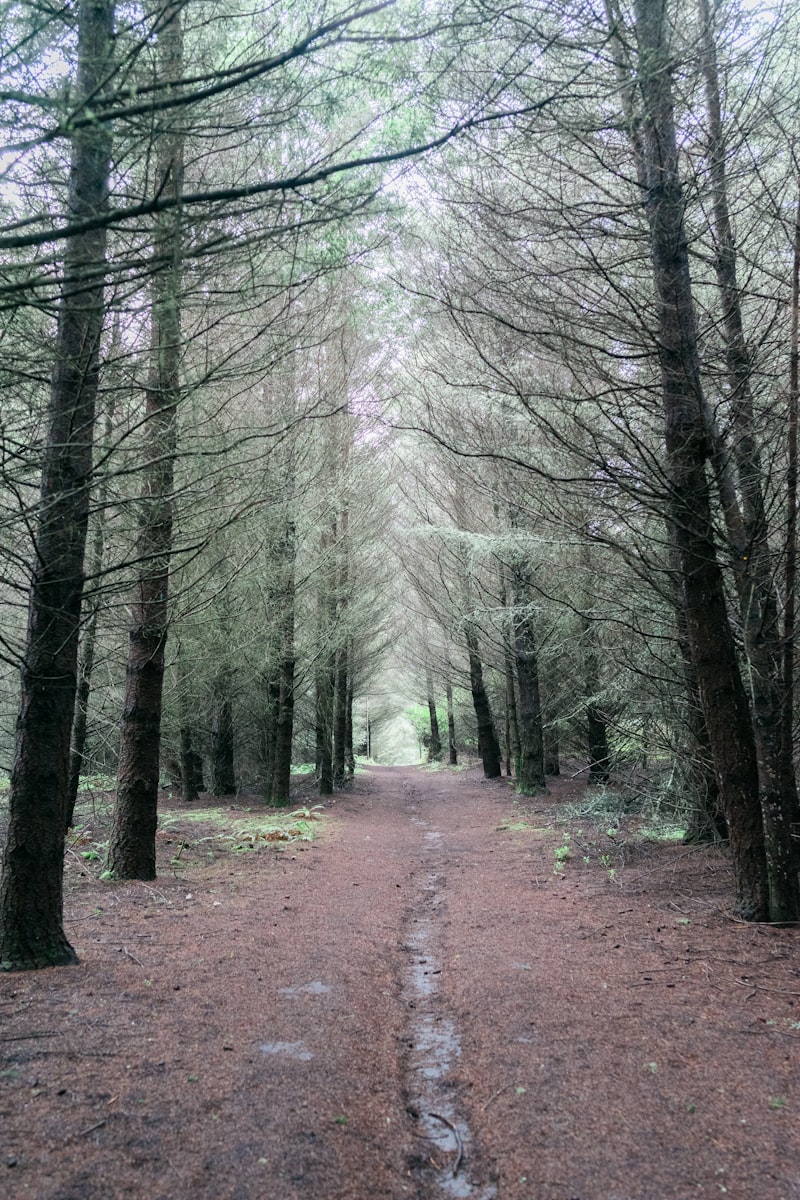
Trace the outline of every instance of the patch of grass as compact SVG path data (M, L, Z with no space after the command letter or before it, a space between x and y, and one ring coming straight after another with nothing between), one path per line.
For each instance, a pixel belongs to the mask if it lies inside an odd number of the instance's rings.
M631 836L631 840L652 841L681 841L686 833L686 826L667 820L660 822L656 820L649 824L638 828Z
M212 842L223 843L235 852L240 853L270 845L280 848L285 844L295 842L311 842L317 835L317 825L321 819L317 805L311 808L303 807L285 813L272 811L261 814L242 814L234 810L218 807L195 809L189 813L164 814L160 822L160 829L168 830L186 823L209 826L211 831L205 836L197 839L197 843Z
M520 832L540 836L547 835L552 831L551 828L534 826L524 819L518 819L516 820L509 820L496 827L496 832Z

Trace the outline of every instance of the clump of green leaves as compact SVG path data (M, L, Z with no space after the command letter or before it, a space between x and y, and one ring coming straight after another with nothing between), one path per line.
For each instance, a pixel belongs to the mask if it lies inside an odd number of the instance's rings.
M554 854L555 856L555 861L554 872L560 872L572 856L571 840L569 834L565 834L564 840L563 844L555 848Z

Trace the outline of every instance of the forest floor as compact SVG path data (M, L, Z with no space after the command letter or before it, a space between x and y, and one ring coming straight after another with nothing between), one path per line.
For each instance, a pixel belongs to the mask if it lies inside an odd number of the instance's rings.
M510 1200L680 1200L726 1196L734 1200L800 1199L800 967L797 931L741 924L730 917L731 879L724 851L653 840L637 818L610 815L575 778L555 781L546 795L521 802L504 781L485 782L476 771L374 768L296 832L320 831L312 842L284 841L243 798L206 816L167 802L159 835L161 877L152 884L101 881L95 856L103 812L84 822L68 853L67 925L80 965L0 978L0 1196L56 1200L358 1200L444 1197Z

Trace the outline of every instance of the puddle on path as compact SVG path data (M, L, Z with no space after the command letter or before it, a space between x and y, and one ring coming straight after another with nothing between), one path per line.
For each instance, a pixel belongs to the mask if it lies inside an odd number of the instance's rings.
M437 912L444 899L441 877L432 871L427 877L422 905L410 923L406 945L409 955L403 994L409 1016L412 1045L409 1067L409 1108L418 1113L419 1132L431 1145L431 1170L424 1170L432 1193L460 1200L490 1200L498 1194L495 1186L472 1183L468 1159L472 1138L468 1125L457 1109L447 1078L461 1052L460 1037L454 1024L442 1011L438 990L442 969L438 938ZM433 831L425 836L424 853L438 850L442 833ZM428 824L412 817L416 825Z
M333 987L320 981L313 981L306 984L279 988L278 990L279 994L291 996L302 995L320 995L330 993Z
M309 1061L314 1057L312 1052L308 1049L303 1040L295 1042L284 1042L278 1041L260 1043L259 1048L262 1053L268 1055L278 1055L301 1061Z

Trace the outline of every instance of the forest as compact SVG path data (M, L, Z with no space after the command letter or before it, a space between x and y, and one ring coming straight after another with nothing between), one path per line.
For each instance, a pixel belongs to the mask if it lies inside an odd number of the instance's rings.
M733 869L732 913L746 922L799 922L797 743L798 273L800 262L800 11L781 0L438 0L261 2L230 0L4 0L0 45L0 563L0 761L8 819L0 886L0 968L14 971L76 962L62 919L65 840L83 778L107 777L116 797L105 866L108 880L153 880L160 788L184 798L256 793L268 807L290 806L292 771L313 768L322 798L348 787L360 755L391 761L388 726L402 716L430 761L479 760L488 779L510 776L519 795L536 795L568 759L598 788L626 788L631 801L669 812L695 843L727 841Z

